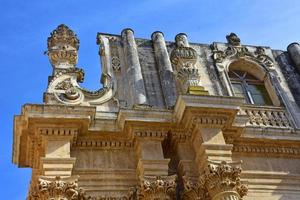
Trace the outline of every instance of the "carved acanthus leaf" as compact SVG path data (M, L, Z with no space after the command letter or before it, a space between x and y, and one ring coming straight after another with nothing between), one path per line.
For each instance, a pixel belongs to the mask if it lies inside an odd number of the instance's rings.
M206 189L198 180L194 180L188 177L184 176L182 177L183 185L183 190L181 195L181 199L184 200L189 200L193 199L198 200L204 200L208 199L208 194Z
M210 197L213 198L217 195L220 195L234 197L234 195L236 199L239 199L246 195L248 190L246 185L242 184L240 179L241 171L242 171L240 167L237 163L228 163L224 161L223 161L219 163L210 161L210 162L205 170L204 174L202 176L200 181L207 190Z
M170 200L175 199L176 191L176 176L169 176L167 177L144 177L141 181L140 185L137 190L137 195L138 199L148 200L159 199Z
M51 200L49 199L58 200L87 200L92 198L88 197L87 197L82 189L78 187L77 180L69 181L63 179L59 177L54 178L56 179L44 179L40 178L36 187L31 192L28 198L26 199L31 200Z

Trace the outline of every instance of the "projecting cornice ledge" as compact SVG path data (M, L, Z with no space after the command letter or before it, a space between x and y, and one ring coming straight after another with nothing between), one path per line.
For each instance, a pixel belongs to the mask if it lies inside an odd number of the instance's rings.
M24 167L32 166L34 162L34 152L42 146L45 138L64 138L69 140L73 144L77 142L79 137L93 132L93 136L101 134L101 138L106 133L118 132L115 139L122 139L129 140L137 136L141 136L144 131L150 131L148 135L152 137L164 137L168 131L182 130L184 134L189 135L196 125L206 128L219 128L223 130L231 129L235 136L239 136L243 127L245 127L248 117L240 113L240 106L244 104L244 99L235 97L227 97L203 95L199 96L193 95L180 95L177 100L174 110L160 109L155 109L150 107L126 108L120 109L118 113L111 112L111 116L109 119L102 116L97 115L97 108L89 106L44 105L30 104L24 105L22 111L21 115L15 117L14 128L13 162ZM31 148L32 155L22 150Z
M30 153L26 153L25 149L31 149L27 152L32 152L41 145L42 137L66 137L70 138L70 141L75 142L78 134L80 132L86 131L95 117L96 109L95 107L74 106L56 105L49 105L27 104L22 107L21 115L15 116L14 121L14 129L13 152L13 163L23 167L27 167L32 165L32 157Z
M183 126L188 126L192 123L196 123L201 126L208 127L213 127L228 128L233 126L236 127L245 127L245 125L248 120L248 116L239 113L241 107L244 103L244 99L237 97L216 96L204 95L180 95L177 100L174 110L174 120L178 125Z

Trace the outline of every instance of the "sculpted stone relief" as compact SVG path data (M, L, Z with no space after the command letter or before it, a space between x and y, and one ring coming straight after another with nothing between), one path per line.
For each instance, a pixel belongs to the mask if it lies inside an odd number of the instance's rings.
M81 87L79 83L84 81L84 73L82 69L76 68L78 55L79 41L75 33L64 25L60 25L53 31L48 39L48 51L46 52L53 67L53 74L50 78L44 100L48 103L60 103L74 105L82 105L101 104L112 99L115 93L116 83L114 76L110 69L112 66L115 71L119 71L120 64L115 55L112 63L104 60L103 72L101 80L103 84L103 88L95 91L90 91ZM101 46L99 51L100 55L105 55L104 51L109 51L108 43L108 39L104 37L98 37L98 42Z
M244 57L252 59L257 62L263 65L268 67L272 67L273 65L273 61L270 57L265 54L265 51L263 47L257 47L255 52L254 53L250 52L248 48L244 46L241 45L240 40L236 34L235 33L231 33L231 34L226 36L226 37L228 44L227 48L224 50L219 50L217 43L212 43L211 47L213 54L213 58L216 63L221 63L225 61L226 60L230 60L242 58Z
M237 163L228 163L224 161L218 162L209 161L209 163L205 169L203 174L200 176L199 180L193 180L187 177L183 177L183 181L184 189L182 193L181 198L185 200L192 199L201 199L206 200L204 199L221 200L240 200L246 195L248 190L247 186L241 183L240 178L241 173L241 169Z
M40 178L39 177L37 186L32 190L28 198L26 199L31 200L86 200L91 199L85 195L82 189L78 187L78 184L76 180L71 181L67 181L60 178L61 177L57 177L53 179L46 179Z
M183 93L189 93L190 88L200 88L196 91L201 91L198 93L207 93L201 85L200 82L200 76L198 68L196 66L197 61L198 57L196 50L189 46L188 40L186 35L182 33L183 34L179 34L175 37L176 45L176 46L172 52L170 58L173 65L175 69L174 72L175 72L175 76L180 83L181 87Z
M176 198L176 176L172 176L164 177L158 176L154 177L147 176L143 177L138 186L134 188L131 188L128 197L129 200L175 200Z

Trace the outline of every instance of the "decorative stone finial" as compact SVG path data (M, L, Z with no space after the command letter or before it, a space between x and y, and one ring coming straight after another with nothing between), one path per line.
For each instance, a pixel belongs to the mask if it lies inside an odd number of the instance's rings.
M67 68L74 67L77 63L78 55L77 57L77 52L79 48L79 41L75 33L71 30L65 25L61 23L50 35L50 37L48 37L47 44L48 49L47 54L49 57L49 59L54 68Z
M231 45L236 46L240 46L240 44L241 42L239 37L234 33L230 33L229 35L226 35L227 42Z
M179 33L181 34L176 35L175 40L176 44L176 48L172 51L171 56L171 61L175 69L176 76L179 81L181 84L183 93L196 94L208 94L200 84L200 76L197 67L194 65L198 62L197 61L198 56L196 50L189 46L188 40L187 39L187 35L183 33Z

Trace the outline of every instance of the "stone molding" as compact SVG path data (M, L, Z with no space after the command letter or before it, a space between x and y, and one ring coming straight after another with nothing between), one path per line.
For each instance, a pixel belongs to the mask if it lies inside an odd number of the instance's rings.
M121 149L128 148L130 149L134 147L134 143L130 141L118 140L77 140L77 142L71 147L76 148L85 148L90 147L98 149Z
M256 154L266 155L271 156L269 155L276 156L286 156L286 155L299 157L300 155L300 147L280 146L275 146L265 145L260 145L234 144L233 149L232 151L236 153Z

